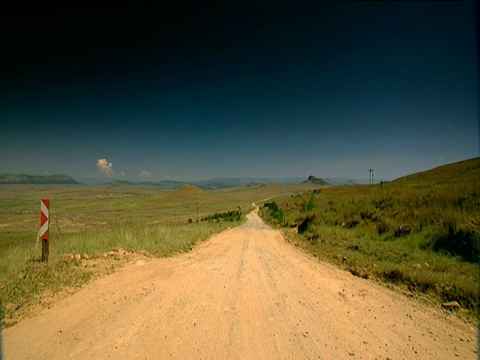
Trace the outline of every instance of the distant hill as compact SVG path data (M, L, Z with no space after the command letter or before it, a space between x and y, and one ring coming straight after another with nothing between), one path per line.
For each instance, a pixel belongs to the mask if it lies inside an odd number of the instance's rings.
M117 187L124 186L130 186L135 185L135 184L129 181L121 180L115 180L117 181L109 182L102 185L105 186L113 186Z
M401 183L405 185L431 185L450 182L451 181L478 181L480 178L480 157L467 160L441 166L428 170L408 175L394 180L393 183Z
M171 180L164 180L154 183L155 186L159 186L165 188L169 188L173 189L181 187L182 185L186 185L188 184L187 182Z
M306 183L310 183L318 185L329 185L323 179L319 178L315 177L317 176L310 175L306 181L303 182Z
M220 189L234 187L251 184L264 184L275 183L287 185L300 184L305 178L238 178L218 177L212 179L195 182L194 184L199 187L206 190Z
M2 174L0 177L0 184L80 184L72 178L64 174L44 175L37 175L15 174Z

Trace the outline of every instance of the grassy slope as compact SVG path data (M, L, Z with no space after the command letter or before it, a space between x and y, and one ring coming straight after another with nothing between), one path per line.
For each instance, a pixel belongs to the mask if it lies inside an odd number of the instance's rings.
M357 275L374 278L401 286L407 290L435 302L458 301L462 307L461 312L471 318L475 316L478 300L480 245L479 231L480 219L480 157L408 176L372 189L367 186L347 186L327 188L320 192L284 198L278 201L279 210L274 213L265 207L261 212L271 223L282 226L290 239L316 256L350 270ZM297 235L293 226L301 224L308 216L310 220L303 234ZM313 205L308 209L309 201Z
M6 322L11 325L31 306L42 302L48 297L64 290L77 288L99 273L113 271L113 267L121 265L122 261L110 263L103 259L103 253L121 248L129 251L145 251L154 256L168 256L187 251L198 241L202 241L221 230L219 222L196 222L198 204L198 218L241 207L243 216L252 209L252 203L273 196L293 194L311 189L310 185L284 186L271 184L245 186L224 190L204 191L188 186L172 191L153 186L131 186L39 185L0 185L0 298ZM40 219L40 202L41 198L49 198L51 203L50 230L50 260L48 264L38 262L41 253L41 244L36 245ZM62 254L86 254L98 262L85 268L85 261L62 261ZM239 223L224 222L221 227L234 226Z

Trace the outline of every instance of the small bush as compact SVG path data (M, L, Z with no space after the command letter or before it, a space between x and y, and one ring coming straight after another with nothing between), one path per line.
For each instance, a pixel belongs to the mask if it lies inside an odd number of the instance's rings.
M393 199L390 197L379 200L375 200L373 201L373 205L378 209L384 210L389 209L393 207L394 203Z
M279 222L282 223L285 221L285 214L283 210L283 208L282 210L274 200L272 203L265 203L265 205L271 212L271 216Z
M298 233L301 234L305 233L309 228L311 223L313 222L314 216L307 216L300 224L298 228Z
M393 283L399 283L404 281L404 275L401 271L397 269L392 269L394 270L385 271L383 274L384 278L389 281Z
M399 227L399 228L395 230L394 235L396 237L400 237L405 236L411 233L412 231L411 226L407 224L404 224Z
M360 214L361 219L365 221L371 221L375 222L379 220L378 219L375 213L371 211L361 211Z
M222 220L234 222L235 221L240 221L241 219L241 210L235 210L231 211L227 211L220 213L216 213L213 215L202 217L201 221L209 221L213 220L220 221Z
M305 213L305 212L314 210L316 207L314 198L313 194L312 194L308 202L302 202L300 206L300 212Z
M382 235L388 232L389 231L389 227L388 226L385 222L381 221L376 224L376 227L378 235Z
M432 244L433 250L437 252L446 252L454 256L459 256L465 261L474 263L480 261L480 241L479 236L469 229L461 229L457 230L455 224L451 223L447 225L447 232L443 231L440 235L436 237Z
M360 222L354 219L352 220L350 220L343 223L342 226L347 228L350 229L356 227L359 223Z

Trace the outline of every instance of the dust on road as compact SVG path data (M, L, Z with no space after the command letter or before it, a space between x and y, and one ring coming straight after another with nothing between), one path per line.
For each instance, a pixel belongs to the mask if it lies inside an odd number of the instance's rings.
M477 359L477 335L473 327L442 311L426 307L392 291L311 258L285 242L281 233L266 226L253 211L243 226L223 232L197 247L190 253L167 259L151 259L130 264L113 274L97 280L70 297L4 331L4 350L6 359L170 359L453 359Z

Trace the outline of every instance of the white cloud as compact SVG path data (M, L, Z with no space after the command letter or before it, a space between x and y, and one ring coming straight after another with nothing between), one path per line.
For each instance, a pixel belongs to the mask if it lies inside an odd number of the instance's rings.
M142 177L146 177L150 176L150 173L148 171L144 170L143 169L140 173L141 178Z
M107 176L113 176L114 174L113 168L112 167L112 163L107 163L109 162L105 159L98 159L96 165L99 171Z

